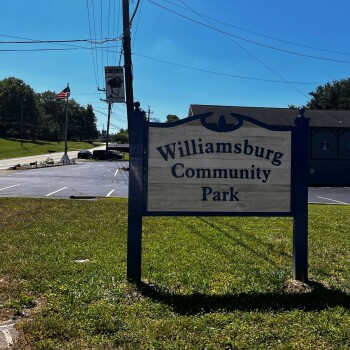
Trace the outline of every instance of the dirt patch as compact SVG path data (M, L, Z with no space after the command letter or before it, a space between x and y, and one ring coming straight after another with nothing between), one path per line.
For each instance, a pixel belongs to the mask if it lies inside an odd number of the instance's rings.
M7 276L0 276L0 327L2 326L2 344L0 341L0 349L25 350L33 349L33 345L23 330L24 325L28 322L31 322L33 316L43 305L44 301L40 299L31 300L30 306L26 305L20 306L21 307L16 306L16 299L21 300L21 295L23 299L23 290L26 289L22 286L27 282L24 280L14 279ZM8 338L11 334L14 343L8 346L10 347L4 347L4 336L6 332Z
M11 304L11 300L13 300L19 296L20 285L23 285L24 281L17 280L11 279L7 276L2 276L0 279L0 323L8 320L9 319L13 319L16 317L15 313L15 309L9 305Z
M329 286L325 284L321 284L317 282L311 281L309 281L306 283L299 281L295 280L291 280L283 289L284 293L289 294L303 294L310 293L316 290L321 288L324 289L329 289Z

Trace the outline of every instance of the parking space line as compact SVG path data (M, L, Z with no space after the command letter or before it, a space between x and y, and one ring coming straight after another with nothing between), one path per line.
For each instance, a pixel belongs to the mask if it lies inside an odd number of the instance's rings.
M68 187L64 187L60 189L50 193L46 195L46 197L50 196L67 188Z
M328 198L319 196L316 197L318 198L327 200L341 204L350 205L349 203L343 202Z
M9 187L0 188L0 191L3 190L15 187L20 186L20 184L15 184L17 185L7 186Z
M116 189L114 189L110 191L107 195L108 198L115 190Z
M119 169L117 169L114 175L115 177L118 173Z

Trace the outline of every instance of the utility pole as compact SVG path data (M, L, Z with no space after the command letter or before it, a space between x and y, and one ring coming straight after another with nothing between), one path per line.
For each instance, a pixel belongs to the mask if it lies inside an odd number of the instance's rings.
M108 104L108 119L107 123L106 140L106 158L108 161L109 157L108 145L109 143L109 129L110 125L111 109L112 104L110 101Z
M133 83L132 69L131 48L131 41L130 30L131 28L129 14L129 0L123 0L123 43L124 59L125 81L126 103L127 108L128 120L129 125L129 118L134 109Z
M108 145L109 143L109 130L110 124L111 110L112 104L111 102L107 102L107 99L100 99L100 100L108 103L108 111L107 122L106 139L106 147L105 151L106 155L106 159L109 159ZM106 92L106 89L103 89L97 88L98 91L101 91ZM103 128L104 130L104 125Z
M21 127L20 131L21 135L21 146L23 146L23 126L24 120L23 122L24 112L24 106L25 98L23 95L21 98Z
M151 118L151 114L153 114L153 111L150 110L150 106L148 106L147 119L148 122L150 122Z

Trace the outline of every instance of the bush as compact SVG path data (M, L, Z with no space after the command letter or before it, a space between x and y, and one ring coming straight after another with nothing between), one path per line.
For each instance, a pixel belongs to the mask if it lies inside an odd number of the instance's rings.
M13 129L8 129L10 130L6 131L6 136L10 138L18 138L19 136L19 132Z

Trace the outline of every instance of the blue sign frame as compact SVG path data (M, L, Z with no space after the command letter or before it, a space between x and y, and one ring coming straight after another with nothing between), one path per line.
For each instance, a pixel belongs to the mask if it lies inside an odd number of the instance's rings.
M237 120L237 124L226 124L225 117L219 117L217 123L209 123L206 118L214 113L207 113L191 117L171 123L153 123L146 121L145 113L136 107L129 119L129 141L130 145L128 227L127 264L127 280L137 283L141 283L142 237L142 216L270 216L282 216L293 217L293 278L305 282L308 278L308 187L307 183L308 171L308 140L309 118L305 118L303 108L299 112L299 116L295 120L295 124L291 126L284 126L268 125L248 116L230 113ZM249 122L266 129L274 131L290 131L292 139L291 160L291 210L287 212L224 212L153 211L147 210L147 198L148 138L149 128L169 128L190 122L199 119L204 127L217 132L228 132L239 129L245 121Z

